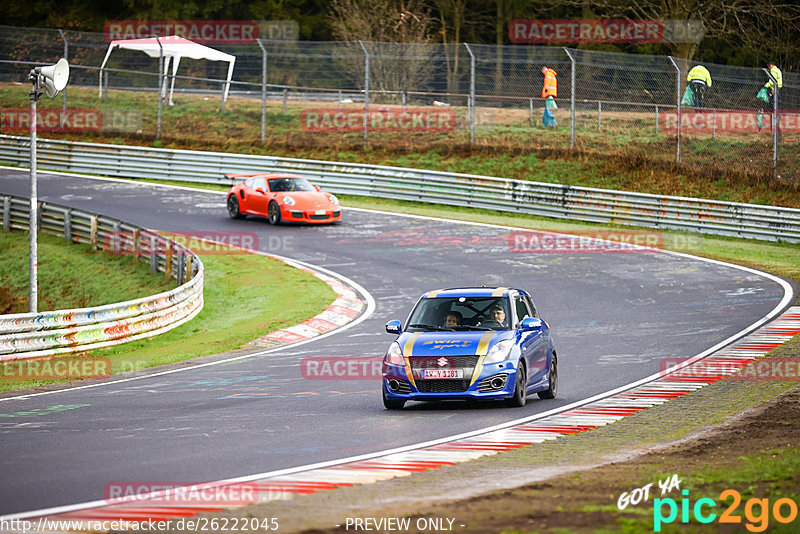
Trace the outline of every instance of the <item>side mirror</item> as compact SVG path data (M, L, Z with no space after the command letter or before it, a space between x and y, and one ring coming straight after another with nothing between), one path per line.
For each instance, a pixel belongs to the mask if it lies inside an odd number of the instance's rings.
M258 188L257 187L256 192L263 194L266 194L264 190L262 189L264 188Z
M402 326L400 320L393 320L386 323L386 332L392 334L399 335L402 330Z
M321 187L318 185L314 185L315 190L319 192L320 190L321 192Z
M528 317L523 319L521 327L522 327L522 330L536 330L542 328L542 323L541 319L537 318Z

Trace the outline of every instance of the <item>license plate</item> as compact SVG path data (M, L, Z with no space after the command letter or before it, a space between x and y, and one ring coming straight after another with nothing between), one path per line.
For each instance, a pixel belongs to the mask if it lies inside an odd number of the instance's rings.
M315 213L317 215L324 215L326 214L325 210L316 210Z
M463 378L463 369L422 369L420 372L420 379L459 379Z

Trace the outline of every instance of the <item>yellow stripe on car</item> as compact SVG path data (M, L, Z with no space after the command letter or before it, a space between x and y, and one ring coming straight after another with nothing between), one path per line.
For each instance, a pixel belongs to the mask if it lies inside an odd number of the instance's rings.
M402 351L405 364L405 369L407 377L412 385L416 388L417 387L414 379L410 362L409 358L413 355L413 348L416 341L420 337L421 332L415 332L407 339L405 343Z
M474 369L470 384L470 386L475 383L482 371L483 362L488 351L489 344L493 336L494 332L492 331L487 331L482 336L479 342L476 350L476 354L479 358Z

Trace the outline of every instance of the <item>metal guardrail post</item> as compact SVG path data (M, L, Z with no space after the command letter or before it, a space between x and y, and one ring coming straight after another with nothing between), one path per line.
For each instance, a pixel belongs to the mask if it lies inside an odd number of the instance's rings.
M160 37L155 37L159 46L159 67L158 90L158 100L157 123L156 139L159 140L161 136L162 118L162 102L163 98L162 94L163 88L162 86L163 82L164 60L163 51L163 47L160 41Z
M365 55L365 63L364 96L364 118L363 122L364 128L364 142L367 143L368 139L368 126L369 104L369 85L370 77L369 73L370 65L370 56L367 49L360 39L359 43Z
M11 205L11 197L5 196L3 199L3 231L10 231Z
M575 145L575 70L576 66L574 58L567 48L563 48L563 49L570 59L571 65L571 92L570 99L571 115L570 132L571 130L570 139L570 149L574 149Z
M262 74L261 95L262 99L261 122L261 141L263 145L265 142L266 116L266 93L267 71L267 53L265 47L264 47L260 38L258 38L257 43L261 49L262 53Z
M150 271L153 275L158 272L157 240L156 236L152 235L150 237Z
M72 209L67 208L64 213L64 237L65 241L70 242L72 235Z
M469 102L470 140L470 147L473 148L475 143L475 57L468 44L464 43L465 46L470 56L470 89Z
M680 68L675 60L672 56L668 56L668 57L677 71L677 95L676 99L677 109L677 126L676 124L677 135L676 164L679 164L681 159L682 131L682 117L681 94L682 80Z
M67 87L62 88L62 115L60 121L61 127L64 127L66 122L67 96ZM64 44L64 51L63 55L64 59L69 60L69 51L68 42L66 38L63 30L58 29L58 31Z

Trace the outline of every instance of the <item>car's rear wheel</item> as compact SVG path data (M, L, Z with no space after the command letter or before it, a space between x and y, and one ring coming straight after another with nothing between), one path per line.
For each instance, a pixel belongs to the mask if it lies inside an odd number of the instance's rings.
M527 387L526 370L524 364L520 361L516 375L516 384L514 394L511 398L506 399L506 404L511 407L521 407L525 406L527 400L526 385Z
M227 208L229 215L232 219L241 219L245 217L240 211L238 200L234 194L230 194L227 200Z
M558 381L557 358L556 353L554 352L551 359L549 372L548 389L536 394L542 399L555 399L557 392Z
M281 221L281 215L280 208L275 201L271 201L268 208L268 220L270 224L275 225L279 224Z
M401 399L396 399L387 397L386 386L384 383L382 390L383 403L386 409L391 410L398 410L404 408L405 401Z

